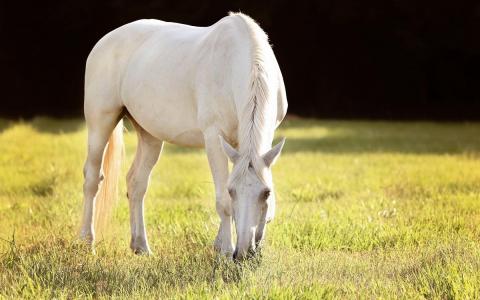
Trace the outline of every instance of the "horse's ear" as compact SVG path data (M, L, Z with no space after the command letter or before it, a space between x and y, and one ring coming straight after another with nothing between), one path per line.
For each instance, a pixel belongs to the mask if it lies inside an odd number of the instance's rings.
M286 138L282 138L282 140L270 150L262 156L266 166L269 167L273 165L279 156L285 143Z
M232 163L234 163L238 160L239 156L239 153L227 142L225 140L222 136L219 136L220 141L224 152Z

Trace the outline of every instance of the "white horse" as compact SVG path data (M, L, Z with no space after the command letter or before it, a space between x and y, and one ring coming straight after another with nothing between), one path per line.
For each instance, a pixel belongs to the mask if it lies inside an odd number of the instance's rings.
M264 236L266 224L274 217L275 199L270 168L280 153L285 140L271 148L275 130L286 114L287 102L282 75L266 34L250 17L239 13L231 14L209 27L197 27L154 20L141 20L125 25L110 32L97 43L88 57L86 66L84 111L88 130L88 154L84 169L84 211L80 238L94 245L94 214L102 215L101 206L108 206L116 194L123 146L122 133L122 116L129 116L138 134L138 147L134 161L127 175L127 186L130 211L131 235L131 249L138 254L150 254L144 219L144 196L148 186L150 174L159 157L164 141L183 146L205 147L215 187L216 207L221 223L214 245L217 251L240 260L255 251ZM232 242L232 216L235 223L237 238L235 252ZM229 176L227 156L234 165Z

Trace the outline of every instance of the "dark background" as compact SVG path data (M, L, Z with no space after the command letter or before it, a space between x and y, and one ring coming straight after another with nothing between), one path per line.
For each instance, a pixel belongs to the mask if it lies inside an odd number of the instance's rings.
M283 73L287 89L290 113L310 117L335 118L424 119L451 120L478 120L480 115L480 1L402 0L365 0L255 1L187 0L96 1L68 0L53 2L40 1L30 2L1 0L0 5L0 48L1 84L0 115L10 117L30 117L35 115L82 116L84 66L87 55L98 39L111 30L130 21L143 18L154 18L202 26L210 25L226 15L228 11L242 11L257 20L269 36Z

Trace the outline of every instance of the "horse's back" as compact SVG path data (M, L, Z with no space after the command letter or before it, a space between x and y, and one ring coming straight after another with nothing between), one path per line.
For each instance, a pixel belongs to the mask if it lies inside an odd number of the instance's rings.
M141 20L130 23L116 29L104 36L95 46L91 52L87 61L85 92L85 108L94 107L124 106L137 122L145 129L158 138L180 144L201 146L203 142L202 130L209 126L219 126L226 136L234 135L238 125L238 115L242 105L238 100L246 97L251 67L249 32L238 18L230 15L209 27L198 27L155 20Z
M195 39L191 37L200 33L202 28L156 20L139 20L120 27L112 31L99 40L92 50L87 60L85 80L85 113L88 118L89 111L106 111L113 110L119 107L126 107L130 115L143 127L159 138L167 140L183 135L194 144L202 144L197 131L192 137L190 133L195 130L195 105L192 101L191 90L188 83L191 79L192 72L185 69L187 65L182 59L191 47L184 44L189 42L193 44ZM155 127L162 127L161 132Z
M131 57L121 88L123 101L129 112L141 125L155 136L174 143L192 146L202 146L204 142L202 133L206 128L214 123L226 131L234 128L235 113L231 88L232 77L230 69L233 49L236 47L233 40L236 34L228 20L223 20L209 27L198 27L166 22L151 35ZM226 119L233 121L221 122L217 121Z

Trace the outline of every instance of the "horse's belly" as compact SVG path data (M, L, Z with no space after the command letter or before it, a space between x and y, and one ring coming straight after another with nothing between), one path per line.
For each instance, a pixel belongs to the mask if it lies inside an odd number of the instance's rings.
M125 105L129 113L136 122L144 129L153 136L161 140L174 144L192 147L204 147L204 140L202 131L198 128L195 113L192 108L188 109L181 109L181 106L173 104L167 105L163 103L153 102L143 104L138 102L134 102L129 105L129 102Z

